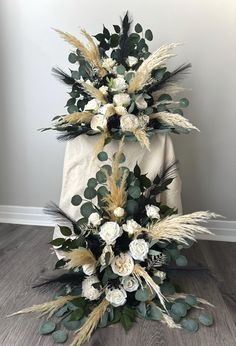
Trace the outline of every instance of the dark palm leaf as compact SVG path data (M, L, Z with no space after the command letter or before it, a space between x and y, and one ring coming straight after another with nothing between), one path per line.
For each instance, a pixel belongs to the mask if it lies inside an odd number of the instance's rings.
M120 58L121 62L125 64L125 61L127 57L127 51L128 53L127 46L127 42L129 35L130 30L132 21L131 21L129 17L128 10L122 20L121 27L122 29L119 42L120 52Z
M59 284L66 284L77 285L81 283L84 278L85 274L81 272L79 273L75 273L71 272L71 273L64 274L57 276L52 277L47 279L47 280L34 285L32 288L36 288L44 286L55 286Z
M77 81L65 72L59 68L52 68L52 70L53 76L54 76L61 81L68 85L74 85L76 82Z

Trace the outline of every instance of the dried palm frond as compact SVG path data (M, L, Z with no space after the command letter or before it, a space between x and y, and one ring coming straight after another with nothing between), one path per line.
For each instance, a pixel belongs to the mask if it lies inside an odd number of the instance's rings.
M163 87L153 92L152 97L153 95L154 102L156 102L160 96L164 94L175 95L180 92L184 91L185 89L186 88L182 87L175 83L168 83Z
M79 330L74 339L70 345L71 346L79 346L85 342L89 340L93 332L97 326L99 322L99 321L106 311L108 306L109 306L109 302L104 298L100 304L95 308L93 310L89 315L87 320Z
M146 147L149 151L150 149L150 142L148 137L146 133L143 129L138 128L136 129L131 129L128 131L132 132L137 139L141 145L142 147Z
M57 32L58 32L63 39L78 49L87 62L92 66L97 69L98 74L102 77L104 77L107 73L105 69L102 66L101 58L99 52L98 48L94 42L92 37L84 30L81 31L83 35L84 35L88 42L87 48L79 39L78 39L74 36L70 34L57 29L53 29Z
M33 306L19 311L7 316L8 317L14 316L19 314L23 314L35 312L41 313L43 315L50 313L50 316L57 310L65 305L66 303L79 297L80 296L71 296L67 295L69 296L64 296L60 297L57 299L52 301L37 305L33 305Z
M178 44L172 43L173 44L165 45L161 46L160 48L153 53L145 60L143 62L136 72L134 76L129 83L128 91L129 93L133 93L143 89L147 84L151 83L152 79L151 74L153 70L158 68L163 67L167 59L168 59L175 56L175 54L170 53L170 51L178 46Z
M68 269L72 269L78 267L80 267L87 264L90 265L96 265L96 259L90 250L88 250L84 248L77 248L79 249L75 249L65 254L65 258L70 261L66 264L66 266Z
M179 114L175 113L163 112L160 112L153 114L149 117L152 119L156 119L164 125L173 126L173 127L177 126L182 128L185 129L193 129L197 131L199 131L199 129L189 122L189 120Z
M106 102L105 98L104 97L104 96L101 91L92 85L85 82L80 82L81 86L82 85L86 92L88 94L99 101L103 104L107 103Z
M143 228L143 231L147 233L149 237L154 240L163 241L175 241L178 243L187 244L187 239L195 241L196 234L213 234L207 228L199 225L199 223L203 223L220 216L216 214L206 211L200 211L189 214L183 215L172 215L150 225L149 228Z
M112 161L112 172L110 176L106 170L104 170L104 174L106 174L109 194L108 194L102 199L106 204L105 209L113 221L119 219L114 214L114 210L118 207L124 207L127 199L126 184L127 175L123 173L120 169L119 164L120 157L123 149L124 143L123 138L120 143L118 151L115 155Z
M76 112L66 115L61 119L66 122L71 124L82 123L90 123L93 116L93 114L89 112L85 111L87 112Z
M160 302L166 311L165 301L166 299L161 292L160 288L153 280L143 267L142 268L139 264L135 264L133 272L133 274L140 282L140 278L143 278L149 288L150 288L151 292L155 292L157 295L160 301Z

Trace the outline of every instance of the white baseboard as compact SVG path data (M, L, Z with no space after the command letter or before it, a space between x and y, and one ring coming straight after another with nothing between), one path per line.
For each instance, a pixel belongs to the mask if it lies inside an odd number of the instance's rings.
M43 214L43 208L36 207L32 207L10 206L0 205L0 223L4 223L26 225L50 226L55 227L55 222L50 215ZM202 235L198 236L198 239L212 240L219 241L223 241L236 242L236 221L230 221L214 220L209 223L209 228L215 235Z

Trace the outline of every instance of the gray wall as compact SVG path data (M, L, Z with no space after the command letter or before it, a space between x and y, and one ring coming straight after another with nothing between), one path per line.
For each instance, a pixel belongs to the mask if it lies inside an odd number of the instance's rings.
M52 66L68 67L67 57L69 49L50 28L54 27L77 34L80 27L85 27L90 33L95 33L100 29L103 22L108 26L117 22L119 16L128 8L132 13L135 20L151 28L156 35L152 48L168 42L184 42L183 46L178 49L178 56L173 63L189 61L193 62L193 72L185 82L185 86L193 90L187 92L192 103L185 115L201 129L201 133L178 137L173 137L176 147L177 156L181 162L181 172L183 180L183 199L185 210L210 209L225 215L230 220L235 220L236 190L235 186L236 166L235 152L236 146L235 132L236 122L235 106L236 78L235 70L236 52L236 4L235 0L200 0L196 1L178 0L149 0L144 2L135 0L113 2L106 0L97 1L59 0L42 1L22 0L1 0L0 7L0 118L0 205L41 206L48 200L58 201L62 174L64 144L57 143L52 132L40 134L37 129L48 125L52 116L63 113L67 96L65 87L53 79L50 72Z

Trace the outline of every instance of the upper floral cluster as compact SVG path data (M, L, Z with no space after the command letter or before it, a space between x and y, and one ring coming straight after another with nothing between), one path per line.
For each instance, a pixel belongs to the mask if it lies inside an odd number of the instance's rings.
M101 133L104 145L113 138L118 140L124 136L126 140L132 141L137 140L144 146L149 147L149 137L156 132L173 132L177 133L188 132L192 129L196 129L183 115L182 109L188 106L187 98L176 99L175 95L184 89L177 83L190 68L190 64L184 64L169 72L166 66L167 60L176 55L172 53L178 44L163 45L151 54L148 49L147 40L152 40L153 36L150 28L145 31L139 23L134 26L135 32L131 32L131 22L127 13L123 19L120 26L115 25L113 34L104 26L103 32L93 36L99 41L97 46L92 37L83 29L82 33L87 42L87 46L71 34L56 30L65 40L75 47L76 51L69 54L69 61L74 64L79 64L78 69L71 71L71 76L58 69L54 69L54 73L63 81L73 87L67 105L69 114L55 117L51 128L64 133L58 138L70 139L84 133L91 135Z

